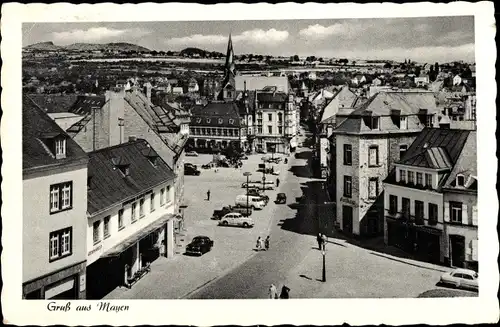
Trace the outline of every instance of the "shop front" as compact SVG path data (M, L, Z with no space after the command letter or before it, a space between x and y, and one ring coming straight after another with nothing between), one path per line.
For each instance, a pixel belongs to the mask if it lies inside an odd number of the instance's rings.
M85 268L87 263L83 262L74 265L41 277L23 284L23 299L62 299L66 300L79 299L86 299L86 284L85 286L86 275Z
M87 268L88 281L87 284L88 294L90 299L100 299L117 287L122 286L130 287L150 270L150 264L155 260L161 256L172 257L174 252L173 214L167 214L133 234L99 256L99 259L92 263Z

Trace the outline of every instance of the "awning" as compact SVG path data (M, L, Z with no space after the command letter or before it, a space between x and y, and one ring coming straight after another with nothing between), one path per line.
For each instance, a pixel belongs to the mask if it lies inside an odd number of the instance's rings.
M110 257L114 257L118 256L123 252L132 246L137 242L163 226L167 221L174 218L174 214L166 214L158 219L152 223L146 226L132 235L127 238L123 241L107 251L100 258Z

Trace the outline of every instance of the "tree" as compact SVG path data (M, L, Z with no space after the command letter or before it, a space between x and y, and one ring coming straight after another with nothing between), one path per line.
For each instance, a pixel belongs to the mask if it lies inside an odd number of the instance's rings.
M300 59L298 55L294 55L293 57L293 61L300 61Z
M435 73L438 74L440 70L440 68L438 62L436 62L434 66Z
M243 54L244 55L241 55L240 59L241 61L245 61L247 58L247 56Z
M383 68L389 69L392 68L392 64L388 62L384 64Z

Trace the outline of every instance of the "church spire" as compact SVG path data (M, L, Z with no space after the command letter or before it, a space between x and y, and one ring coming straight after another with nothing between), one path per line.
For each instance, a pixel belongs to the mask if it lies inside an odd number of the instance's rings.
M225 80L227 80L230 74L233 76L235 75L234 53L231 35L231 34L230 32L229 37L227 49L225 67Z

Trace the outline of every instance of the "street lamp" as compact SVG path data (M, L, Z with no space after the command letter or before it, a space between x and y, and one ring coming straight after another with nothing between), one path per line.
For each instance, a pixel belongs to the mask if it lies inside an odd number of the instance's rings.
M323 259L322 274L322 282L326 282L326 261L325 257L326 253L325 245L326 247L325 243L323 246L322 255Z
M246 183L247 189L247 196L246 194L247 202L247 217L249 214L249 176L253 175L250 173L252 172L244 172L243 175L247 177L247 185Z

